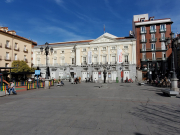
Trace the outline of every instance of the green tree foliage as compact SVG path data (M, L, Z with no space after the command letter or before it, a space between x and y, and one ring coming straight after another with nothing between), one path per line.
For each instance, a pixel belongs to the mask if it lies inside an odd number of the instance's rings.
M18 68L12 69L12 72L16 72L14 73L21 72L34 72L35 70L35 68L30 68L25 61L21 60L23 61L17 60L12 62L12 67L17 67L18 65Z

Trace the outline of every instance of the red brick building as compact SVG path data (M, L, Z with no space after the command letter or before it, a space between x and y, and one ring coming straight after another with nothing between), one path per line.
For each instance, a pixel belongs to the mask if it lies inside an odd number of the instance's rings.
M133 20L133 33L136 39L136 50L137 70L141 72L142 72L142 79L153 79L157 77L157 75L162 76L162 77L166 75L169 69L167 63L172 51L172 49L166 47L165 42L165 38L170 37L171 29L171 24L173 23L170 18L162 19L156 19L153 17L148 17L148 14L143 14L141 15L134 15Z

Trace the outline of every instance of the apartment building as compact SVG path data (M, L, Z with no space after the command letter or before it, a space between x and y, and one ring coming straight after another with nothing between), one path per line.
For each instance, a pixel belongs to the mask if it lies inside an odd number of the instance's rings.
M126 77L130 78L135 80L136 72L136 41L134 37L118 37L108 33L105 33L96 39L92 40L74 41L70 42L50 43L48 47L52 47L54 52L47 57L47 63L50 68L50 76L57 79L62 78L66 78L71 77L73 78L80 77L84 80L91 77L101 82L104 78L103 73L105 65L108 69L107 78L108 81L115 81L117 76L119 80L125 80ZM41 70L43 79L45 77L46 63L46 56L40 52L40 47L45 47L44 45L40 45L33 48L33 58L34 67L39 66Z
M12 62L15 60L22 60L26 61L26 62L31 68L32 62L31 62L32 60L31 55L32 51L32 47L37 45L37 43L33 41L26 38L22 37L18 35L15 34L17 33L13 30L9 31L8 28L9 27L0 27L0 61L0 67L11 67Z
M155 17L149 17L148 14L142 14L140 15L134 15L132 25L133 23L133 33L136 39L136 52L137 72L138 78L139 80L144 79L148 79L146 78L152 79L157 77L157 75L161 76L165 76L167 73L169 69L168 64L168 60L172 52L172 49L166 47L165 43L166 37L170 37L171 29L171 24L173 23L170 18L162 19L155 19Z

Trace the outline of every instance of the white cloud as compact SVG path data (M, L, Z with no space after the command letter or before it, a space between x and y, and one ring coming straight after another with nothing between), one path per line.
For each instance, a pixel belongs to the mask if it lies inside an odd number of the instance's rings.
M14 1L15 0L7 0L4 2L9 3L10 3Z

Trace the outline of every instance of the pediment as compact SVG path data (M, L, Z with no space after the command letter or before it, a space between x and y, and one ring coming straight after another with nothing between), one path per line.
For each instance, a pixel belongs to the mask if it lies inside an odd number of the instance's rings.
M117 37L108 33L106 33L104 34L98 38L91 42L89 43L100 43L109 42L113 42L118 41L114 38L118 38Z

